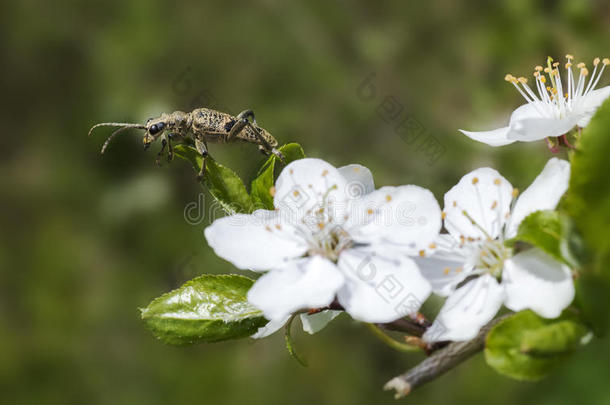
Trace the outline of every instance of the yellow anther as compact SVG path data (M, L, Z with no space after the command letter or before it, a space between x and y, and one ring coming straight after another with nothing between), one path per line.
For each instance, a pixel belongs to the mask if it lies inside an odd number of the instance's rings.
M515 198L519 195L519 190L516 188L515 187L512 191L512 197Z
M491 209L495 209L497 207L498 203L497 201L494 201L491 207Z
M540 73L537 71L536 70L533 74L534 77L539 77Z
M539 72L543 70L543 67L539 65L535 67L535 70Z
M435 243L430 243L429 248L432 249L436 249L436 247L437 247Z
M581 75L586 76L588 76L589 72L587 68L583 68L582 70L581 68Z
M267 225L266 224L265 228L268 232L272 232L272 229Z
M368 215L372 215L373 213L373 211L370 207L368 210L367 208L367 213Z
M572 64L572 63L569 62L565 64L565 68L567 69L571 68Z
M610 59L608 58L604 58L602 62L605 65L610 65Z
M546 73L550 73L551 69L549 67L545 67L547 68L544 68L544 72Z
M441 218L444 220L446 217L446 212L443 211L441 214Z
M540 78L541 83L546 83L546 77L541 75Z
M271 186L273 187L270 187L269 192L272 197L274 197L276 193L276 189L275 186Z
M514 76L511 74L506 74L505 77L505 81L510 82L512 82L514 80Z
M275 227L277 230L281 230L282 228L280 224L276 224Z
M390 202L392 199L393 198L389 195L385 195L387 196L385 198L387 202Z
M321 222L320 221L317 225L320 230L323 230L325 226L325 224Z
M443 271L444 275L449 275L450 271L450 267L445 267Z
M601 61L599 57L596 57L593 62L593 65L596 66L601 62L599 61Z
M420 250L419 252L419 256L421 257L425 257L425 252L424 250Z
M300 194L298 190L297 190L293 191L293 193L294 197L298 197Z
M556 69L552 71L551 74L556 76L559 77L560 73L559 74L559 70Z
M527 79L524 77L519 77L517 80L521 83L525 84L526 82L527 84Z
M322 173L322 175L323 177L327 175L328 175L329 171L328 173L328 170L324 170Z
M500 178L496 178L495 180L494 178L494 183L495 185L499 185L501 184L501 180Z
M475 176L472 180L472 184L475 185L479 182L479 179L476 177Z
M566 59L570 60L574 59L574 56L570 54L567 54L565 55Z
M576 68L582 69L586 67L586 64L582 62L578 63L576 66L578 67Z
M560 63L558 62L556 62L551 65L556 68L558 67Z

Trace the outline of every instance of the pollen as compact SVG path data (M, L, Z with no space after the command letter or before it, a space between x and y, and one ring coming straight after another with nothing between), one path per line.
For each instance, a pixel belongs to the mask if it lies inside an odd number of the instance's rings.
M500 178L496 178L495 180L494 178L494 183L495 185L499 185L501 184L501 180Z
M445 267L443 271L444 275L449 275L451 269L449 267Z
M323 230L325 226L325 224L321 222L320 221L317 225L320 230Z
M443 211L442 213L441 211L441 218L444 220L445 219L447 214L445 214L447 213Z
M549 72L550 74L551 70L549 67L545 67L544 70L544 72L548 74Z
M329 174L328 170L324 170L322 173L322 176L324 177Z
M387 202L390 202L392 199L393 198L389 195L386 195L385 198Z
M608 58L604 58L602 62L603 64L607 66L608 65L610 65L610 59Z
M589 72L587 68L582 68L581 71L581 75L586 76L588 76Z
M472 180L472 184L475 185L479 182L479 179L476 177L475 176Z
M496 201L494 201L491 207L492 210L496 208L498 204L498 202Z
M556 68L561 64L559 62L556 62L551 65Z
M543 67L539 65L535 67L535 70L539 72L543 70Z
M420 250L419 252L419 256L421 257L425 257L425 250Z
M369 208L368 210L367 208L367 213L368 215L372 215L373 213L373 209Z
M526 84L528 80L526 80L528 79L524 77L520 77L517 79L520 83L525 84Z
M593 62L593 65L596 66L600 63L601 59L598 57L596 57Z
M566 59L570 60L574 59L574 56L570 54L567 54L565 55Z
M294 174L294 170L292 169L290 169L289 173L292 174Z
M515 198L519 195L519 189L515 188L512 191L512 197Z
M275 227L277 230L281 230L282 228L280 224L276 224Z
M436 247L437 247L435 243L430 243L429 248L432 249L436 249Z
M512 74L506 74L504 80L505 78L505 81L509 82L513 82L515 78Z
M269 194L273 197L274 197L276 193L276 189L275 186L273 186L269 188Z
M294 190L296 191L293 191L293 195L296 197L298 197L300 194L298 190Z
M265 228L268 232L272 232L272 229L267 225L266 224Z
M577 68L582 69L586 67L586 64L583 62L578 63L577 66L576 64Z
M567 69L571 68L572 64L572 63L569 62L565 64L565 68Z
M457 268L456 268L455 272L458 274L462 272L463 271L463 267L459 267Z
M457 201L454 201L453 203L453 207L457 207Z
M540 79L541 83L546 83L546 77L544 76L540 76Z

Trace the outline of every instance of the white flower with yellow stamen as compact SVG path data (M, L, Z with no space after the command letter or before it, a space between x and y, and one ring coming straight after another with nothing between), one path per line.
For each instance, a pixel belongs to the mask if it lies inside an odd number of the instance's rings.
M526 216L538 210L554 209L568 186L570 167L568 162L553 158L526 191L516 198L517 193L510 183L495 170L488 168L477 169L464 176L459 183L445 194L444 225L449 234L442 234L432 247L431 252L423 251L416 260L423 274L430 282L435 293L448 297L435 321L423 337L428 342L449 340L456 341L468 340L476 336L480 328L492 319L503 304L514 312L529 308L545 318L556 318L574 299L574 288L570 269L536 248L515 254L504 244L505 240L516 236L519 225Z
M421 275L413 260L403 254L405 249L416 251L427 245L437 237L441 227L440 208L431 192L416 186L384 187L375 191L369 169L354 165L338 169L320 159L303 159L291 163L282 171L275 185L274 203L275 211L257 210L252 215L239 214L218 219L204 231L207 241L217 254L239 268L268 272L257 280L248 293L249 301L264 312L265 317L274 322L266 334L283 323L287 316L301 310L327 307L337 301L353 318L366 322L389 322L417 311L431 292L430 284ZM319 328L311 323L308 328L314 330Z
M593 63L594 67L591 76L588 69L584 63L579 63L574 67L579 71L577 81L573 69L573 55L566 55L567 61L565 65L565 82L561 78L558 62L553 63L552 58L548 58L547 67L537 66L534 72L535 92L528 84L528 80L523 77L516 77L510 74L506 75L505 80L513 84L528 103L517 108L512 114L508 126L490 131L474 132L459 130L472 139L494 146L502 146L518 141L530 142L550 137L558 137L564 135L576 126L585 127L589 122L596 110L610 95L610 86L596 89L604 70L610 63L610 58L596 58Z

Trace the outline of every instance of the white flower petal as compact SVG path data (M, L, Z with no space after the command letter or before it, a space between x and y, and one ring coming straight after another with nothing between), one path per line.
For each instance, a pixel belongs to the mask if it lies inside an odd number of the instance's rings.
M583 100L581 100L578 106L578 110L582 112L583 116L578 122L578 127L586 127L599 106L608 98L610 97L610 85L605 87L591 91L587 95Z
M492 319L500 308L504 299L504 291L502 287L492 276L486 274L468 282L453 293L446 301L432 325L423 336L425 342L449 341L465 341L474 338L482 327Z
M366 322L390 322L407 315L417 312L424 301L428 298L431 289L429 284L421 275L417 267L413 261L397 252L386 251L382 254L376 254L364 249L350 249L341 254L338 265L340 269L345 275L346 283L338 292L338 301L354 319Z
M233 264L240 269L265 270L282 265L286 261L303 255L307 250L307 245L301 238L296 235L294 229L288 224L283 223L279 213L273 211L257 210L252 215L238 214L221 218L213 222L204 232L208 243L214 250L217 255Z
M292 262L279 269L272 270L258 279L248 292L248 299L250 303L262 310L266 318L272 320L281 319L294 312L302 309L317 308L329 305L334 300L337 290L344 284L344 277L333 263L318 256Z
M276 320L271 320L264 326L259 328L256 333L250 336L251 338L256 339L261 339L267 337L276 332L284 326L289 319L290 315Z
M533 104L525 104L516 109L511 116L510 125L510 130L507 135L508 139L529 142L543 139L547 137L555 137L560 136L571 130L576 124L581 115L574 114L570 114L560 119L555 117L551 111L542 116ZM548 106L537 105L539 109L548 110Z
M495 170L488 168L479 168L467 174L451 189L444 195L444 211L446 215L444 223L445 227L452 236L458 240L462 237L485 238L486 231L493 240L499 236L502 228L506 221L506 216L509 212L512 198L512 185ZM478 226L472 224L471 219L475 221ZM465 215L464 211L468 214L469 218Z
M340 208L346 204L346 180L338 170L328 163L319 159L306 158L292 162L283 169L277 180L275 185L274 206L281 211L288 221L295 224L302 218L310 214L313 209L324 207L325 209L332 208L327 204L323 204L323 201L332 203Z
M507 145L516 141L513 139L508 139L508 134L510 130L510 127L504 127L493 130L487 131L474 131L458 130L465 135L474 140L485 143L489 145L494 147Z
M310 334L316 333L323 329L327 324L335 318L342 313L342 311L330 310L326 310L313 314L301 314L300 316L302 323L304 331Z
M511 214L510 220L507 229L507 237L512 237L516 235L519 225L525 217L534 212L540 210L550 210L555 208L568 187L570 175L570 165L567 161L555 158L553 158L548 161L543 170L534 181L521 195L516 202Z
M470 251L466 246L462 247L454 238L449 235L444 234L439 236L435 242L436 248L431 254L427 254L423 257L418 256L414 256L413 259L420 269L421 273L430 283L434 293L441 296L448 296L454 291L455 287L469 275L474 267L472 264L467 263L470 255Z
M518 311L526 309L531 309L539 315L546 318L556 318L573 301L575 293L573 281L570 269L566 266L558 262L539 249L534 248L516 255L506 261L503 273L503 284L506 290L506 307L514 311Z
M433 194L429 190L416 186L408 185L396 187L384 187L369 194L352 204L349 219L346 224L347 230L355 241L365 243L386 243L399 245L407 249L416 250L428 246L438 235L441 225L441 217L440 208Z
M345 192L348 199L358 198L370 193L375 190L374 182L372 174L370 170L364 166L357 164L353 164L341 167L338 170L341 175L346 179L346 185Z

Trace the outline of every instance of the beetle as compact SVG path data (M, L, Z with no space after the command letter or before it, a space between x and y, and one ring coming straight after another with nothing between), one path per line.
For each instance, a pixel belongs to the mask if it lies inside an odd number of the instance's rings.
M208 154L207 142L224 143L243 142L252 143L258 145L259 150L268 155L273 154L284 162L284 155L277 149L278 141L266 130L257 125L253 110L244 110L236 116L226 113L207 108L199 108L189 112L176 111L168 114L163 112L159 117L147 119L146 124L107 122L96 124L89 130L89 137L95 128L105 126L120 127L111 134L104 143L101 150L103 154L111 140L122 132L131 128L146 130L142 141L146 150L155 140L162 138L162 146L157 155L156 161L158 165L167 147L169 161L173 160L173 152L172 141L179 141L190 137L195 143L196 149L203 158L202 166L198 175L198 180L202 179L205 173L206 166L205 162Z

